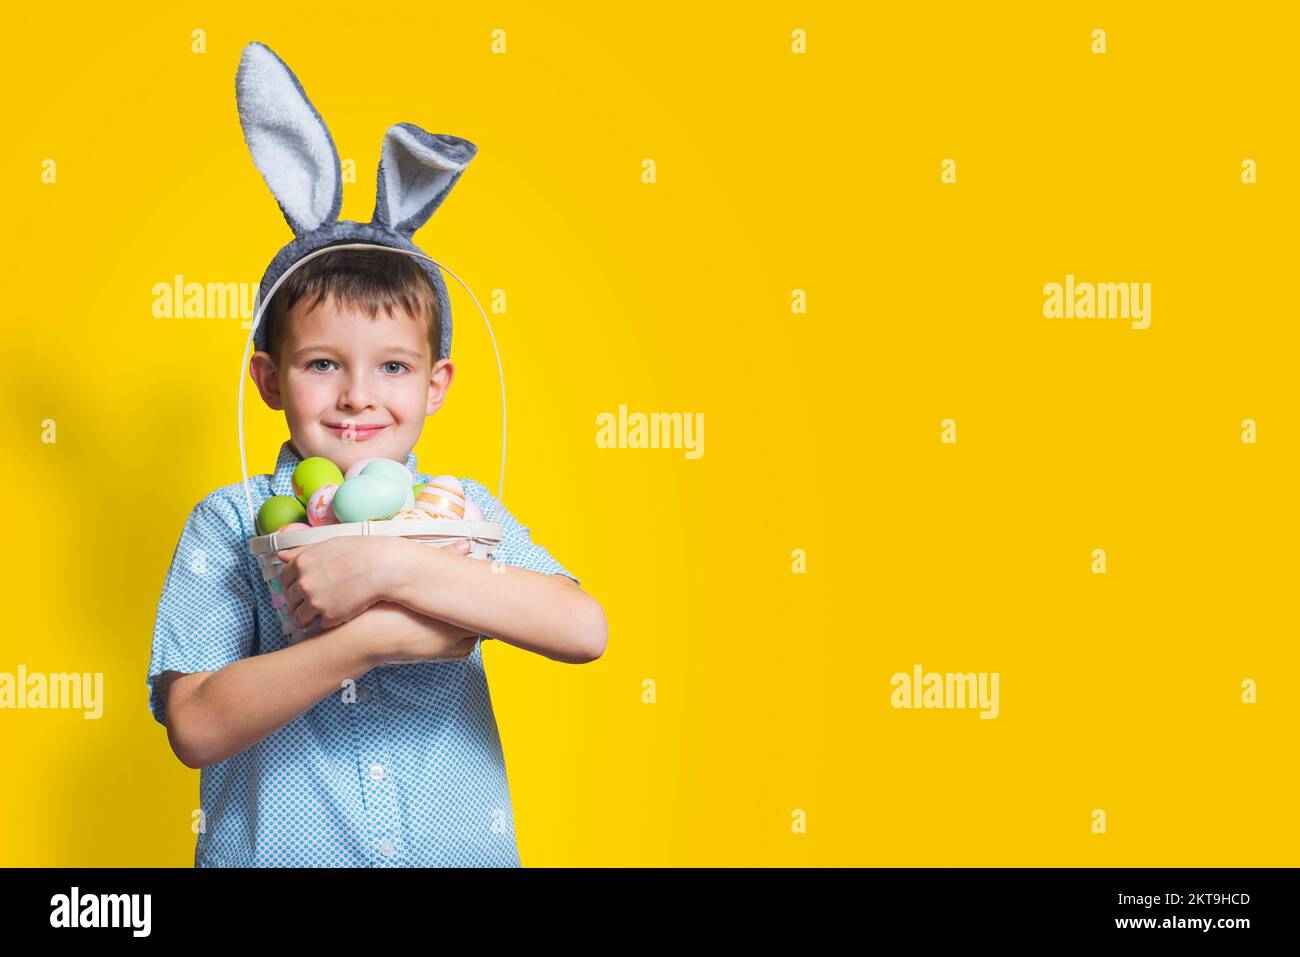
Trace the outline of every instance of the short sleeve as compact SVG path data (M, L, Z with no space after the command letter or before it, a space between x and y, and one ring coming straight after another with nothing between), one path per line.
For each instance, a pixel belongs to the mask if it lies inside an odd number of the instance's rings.
M194 507L184 526L164 582L156 616L147 681L151 713L160 724L165 724L164 683L156 680L161 673L171 671L186 673L215 670L250 655L256 632L256 607L250 575L242 552L247 546L236 503L210 496Z
M545 574L561 574L580 584L579 580L555 559L550 554L546 548L532 541L529 528L523 525L480 483L471 479L462 479L461 483L469 498L477 504L488 521L503 525L502 539L496 550L495 559L506 564L529 569Z

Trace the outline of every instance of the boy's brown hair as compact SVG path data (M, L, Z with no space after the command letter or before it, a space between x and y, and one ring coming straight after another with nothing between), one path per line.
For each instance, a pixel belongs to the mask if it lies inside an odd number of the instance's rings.
M383 250L358 250L348 249L323 253L294 270L275 293L264 317L267 327L267 350L278 366L289 312L300 299L307 298L309 311L331 296L362 311L373 321L381 312L400 317L400 312L425 321L431 350L431 364L436 363L440 350L441 324L436 292L423 269L409 256Z

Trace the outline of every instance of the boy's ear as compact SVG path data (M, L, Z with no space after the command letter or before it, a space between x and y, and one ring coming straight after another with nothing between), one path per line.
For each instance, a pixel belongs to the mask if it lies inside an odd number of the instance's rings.
M454 366L450 359L441 359L436 362L430 376L430 385L426 407L426 416L432 415L442 406L454 376Z
M270 409L283 412L283 402L281 397L278 371L275 362L268 352L258 351L251 357L249 372L257 386L263 400Z

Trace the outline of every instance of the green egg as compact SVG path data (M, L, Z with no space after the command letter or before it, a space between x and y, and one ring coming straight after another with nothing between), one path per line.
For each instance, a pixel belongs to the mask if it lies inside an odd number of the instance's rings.
M313 494L324 485L334 484L338 485L343 483L344 475L336 465L324 457L314 456L302 460L295 469L292 476L293 491L299 502L305 505Z
M412 495L413 499L417 498L422 490L426 487L428 483L419 483L412 486Z
M359 474L364 475L373 475L377 474L393 478L407 485L411 480L411 474L404 464L388 459L377 459L364 466Z
M267 535L292 522L307 522L306 511L302 503L290 496L277 495L267 499L260 508L257 515L257 529L259 535Z

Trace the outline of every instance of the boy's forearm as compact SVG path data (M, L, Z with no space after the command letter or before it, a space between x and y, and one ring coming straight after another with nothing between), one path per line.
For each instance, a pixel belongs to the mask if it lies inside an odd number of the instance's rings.
M402 541L405 555L390 598L417 612L565 663L585 663L600 657L606 645L606 619L599 603L562 575L549 575L513 566L446 553L422 543Z
M204 675L184 675L173 682L168 691L167 718L169 737L176 755L189 767L201 768L229 758L260 741L341 688L345 679L359 679L381 662L375 635L370 635L365 618L358 618L279 651L248 657Z

